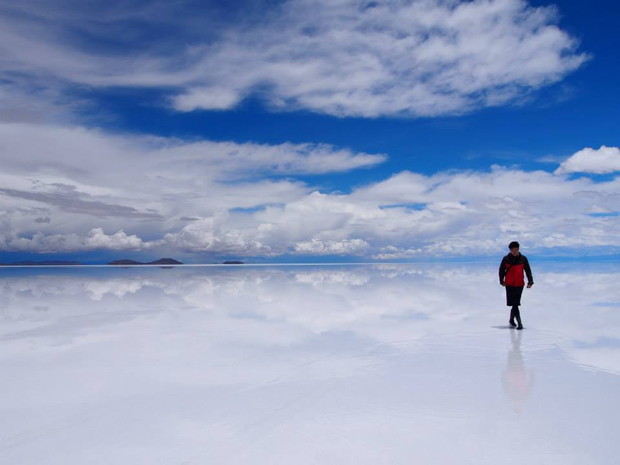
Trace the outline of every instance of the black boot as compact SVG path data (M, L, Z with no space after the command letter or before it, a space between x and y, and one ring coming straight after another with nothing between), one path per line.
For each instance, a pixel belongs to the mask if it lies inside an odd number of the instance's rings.
M516 307L514 306L512 306L510 314L509 324L513 327L515 327L517 326L515 322L514 321L515 315L515 311Z
M515 316L517 323L518 324L516 329L518 330L522 330L523 329L522 320L521 322L520 312L518 308L519 307L516 307L515 312Z

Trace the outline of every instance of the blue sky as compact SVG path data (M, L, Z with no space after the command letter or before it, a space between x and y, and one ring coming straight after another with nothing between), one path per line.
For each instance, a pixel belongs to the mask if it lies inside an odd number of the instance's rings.
M615 2L488 0L461 2L453 0L367 1L352 0L224 1L47 1L0 2L0 261L71 258L91 263L122 257L145 259L173 256L188 262L211 262L229 258L259 261L456 259L503 254L507 243L516 238L528 252L540 257L615 256L620 252L620 160L617 23L620 9Z

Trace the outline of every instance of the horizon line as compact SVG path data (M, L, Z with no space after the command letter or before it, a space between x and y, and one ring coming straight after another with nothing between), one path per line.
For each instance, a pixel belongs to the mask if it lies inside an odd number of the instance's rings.
M28 265L14 264L0 264L0 269L7 268L162 268L185 267L265 267L276 266L280 267L291 266L352 266L375 265L408 265L442 263L495 263L496 260L489 257L483 257L485 258L464 260L447 258L445 259L431 259L416 261L398 261L390 262L380 261L358 262L345 261L341 262L280 262L258 263L192 263L170 264L124 264L120 265L110 264L33 264ZM536 259L536 261L553 261L620 262L620 257L611 256L607 257L602 257L541 257Z

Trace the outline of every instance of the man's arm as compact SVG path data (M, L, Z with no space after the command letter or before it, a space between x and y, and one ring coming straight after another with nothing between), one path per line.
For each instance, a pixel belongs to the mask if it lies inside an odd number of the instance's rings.
M529 261L525 257L524 270L525 272L527 277L528 283L528 287L530 287L534 284L533 279L533 277L529 263Z
M506 272L505 261L505 257L504 257L501 262L499 268L499 283L502 285L504 285L504 279Z

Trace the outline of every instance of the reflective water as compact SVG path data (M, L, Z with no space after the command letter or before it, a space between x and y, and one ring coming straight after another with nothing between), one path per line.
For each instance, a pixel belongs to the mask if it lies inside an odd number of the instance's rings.
M395 464L428 463L455 464L616 464L620 447L618 443L620 376L620 264L534 264L536 286L524 292L522 311L525 330L518 332L507 326L508 313L494 264L239 267L0 269L0 464Z

